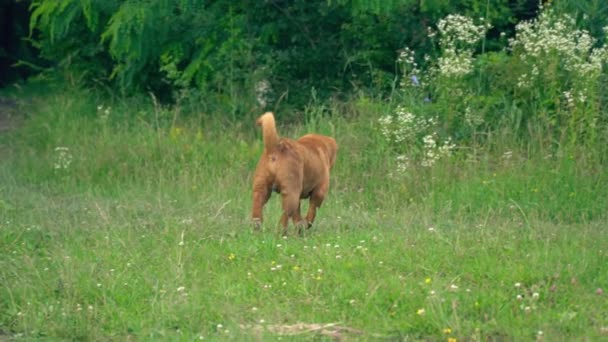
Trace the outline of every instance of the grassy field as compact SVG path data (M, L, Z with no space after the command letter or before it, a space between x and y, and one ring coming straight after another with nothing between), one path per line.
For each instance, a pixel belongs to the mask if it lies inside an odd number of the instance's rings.
M265 211L265 231L253 234L249 221L251 175L263 145L251 118L235 124L205 113L184 116L179 109L154 105L150 98L109 101L96 93L74 90L39 93L13 92L27 117L20 128L0 135L0 339L161 340L309 340L316 339L466 341L493 340L608 340L608 232L606 225L608 206L608 176L603 165L575 152L563 155L518 145L499 138L483 147L463 148L430 168L415 168L405 173L396 173L394 163L375 126L384 108L351 103L348 116L338 115L338 109L310 108L296 124L278 127L283 135L294 137L311 130L335 136L341 147L328 197L313 228L303 236L278 237L276 227L280 214L279 200L272 198Z

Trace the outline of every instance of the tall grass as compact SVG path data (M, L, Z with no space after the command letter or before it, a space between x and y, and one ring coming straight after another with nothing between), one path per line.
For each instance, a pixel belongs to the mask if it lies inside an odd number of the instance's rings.
M607 337L608 235L605 226L608 209L608 189L605 98L600 91L605 74L606 46L592 45L587 31L576 30L569 17L553 17L551 12L519 27L510 51L475 56L473 50L488 27L461 16L447 17L438 26L438 56L427 59L428 69L419 70L414 52L406 48L398 61L404 75L388 100L359 95L345 102L313 102L301 112L276 111L280 134L293 138L310 131L335 136L340 148L329 195L312 230L301 236L278 237L276 224L281 212L279 201L271 199L265 210L265 231L253 234L249 221L251 174L262 151L260 132L254 127L255 112L241 122L230 121L231 105L224 112L200 113L195 98L184 96L173 106L160 105L154 97L116 98L94 91L51 84L43 92L27 86L10 94L24 103L19 110L27 115L22 127L0 136L0 337L29 339L274 340L281 336L297 339L488 340L597 340ZM552 39L534 40L540 36L568 42L570 50L548 44Z
M394 110L383 102L362 98L343 105L311 105L296 123L284 124L278 111L279 132L292 138L310 130L335 136L341 147L329 195L312 230L303 237L278 237L276 227L280 213L279 201L272 199L266 209L265 231L255 235L249 228L250 178L263 146L252 122L231 123L194 113L184 116L179 107L162 107L150 98L110 100L92 91L69 89L37 95L27 89L15 95L30 102L20 109L29 115L22 128L1 136L3 154L0 169L0 332L10 338L39 339L152 339L177 340L210 339L273 339L286 334L301 339L344 337L356 339L492 340L513 339L599 339L606 335L608 298L603 292L608 286L608 234L604 228L608 194L608 178L600 161L576 155L546 156L511 139L490 139L488 144L469 149L462 147L430 167L413 167L398 173L391 146L382 136L378 118Z

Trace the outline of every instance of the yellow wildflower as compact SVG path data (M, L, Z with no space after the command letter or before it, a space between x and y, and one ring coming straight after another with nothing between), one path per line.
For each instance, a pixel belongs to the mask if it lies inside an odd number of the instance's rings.
M176 139L182 134L183 130L181 127L172 127L170 130L170 137L175 140Z

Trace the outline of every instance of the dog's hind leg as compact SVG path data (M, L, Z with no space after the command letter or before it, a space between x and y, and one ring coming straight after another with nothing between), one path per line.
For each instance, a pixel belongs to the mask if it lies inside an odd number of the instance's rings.
M300 207L298 207L298 209L295 213L292 218L292 220L296 228L297 233L301 236L303 232L303 228L306 228L307 226L306 220L301 217L300 211ZM284 212L281 217L280 222L282 225L284 221L287 225L288 226L289 219L288 214ZM286 232L284 230L283 235L286 235Z
M327 182L314 190L311 195L309 203L309 207L308 212L306 218L307 224L307 228L311 227L315 219L317 210L322 204L327 193L329 187Z
M283 213L280 220L280 223L282 227L282 233L285 237L287 234L288 220L289 222L290 217L294 223L298 222L302 220L300 213L300 203L299 192L291 193L282 192L282 203Z
M303 230L307 227L307 221L301 217L301 204L299 199L298 204L298 208L293 217L292 216L293 223L296 228L296 230L298 235L302 235L303 234Z
M299 236L303 234L303 229L307 227L307 222L306 220L302 218L300 208L300 201L298 201L298 207L294 214L291 218L293 223ZM289 215L285 212L284 212L281 217L280 223L283 224L284 221L286 225L288 225L289 219ZM282 235L286 235L286 231L284 231Z
M259 187L254 187L253 198L252 219L253 227L256 231L260 230L262 225L263 219L263 208L269 199L271 194L270 190L261 186L257 186Z

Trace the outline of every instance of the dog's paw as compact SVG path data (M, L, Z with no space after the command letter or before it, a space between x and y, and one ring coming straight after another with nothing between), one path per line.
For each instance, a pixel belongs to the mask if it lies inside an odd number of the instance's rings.
M306 220L301 220L301 221L295 224L298 235L302 236L304 232L304 230L309 228L310 225L309 224Z
M312 227L313 223L314 222L309 221L305 221L306 225L306 229L310 229Z
M255 218L252 220L253 230L256 231L260 231L262 227L262 223L261 219L257 218Z

